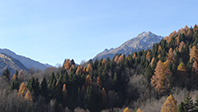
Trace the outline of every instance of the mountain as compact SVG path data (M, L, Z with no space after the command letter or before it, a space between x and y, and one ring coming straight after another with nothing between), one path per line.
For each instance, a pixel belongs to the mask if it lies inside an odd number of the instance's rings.
M15 59L12 57L2 53L0 53L0 74L2 74L5 69L8 68L12 76L14 74L16 70L20 71L21 69L25 71L28 70L19 60Z
M153 44L160 42L160 40L164 38L165 37L156 35L149 31L150 32L143 32L138 35L138 36L127 41L120 46L114 49L112 47L110 50L106 49L102 52L96 55L93 59L94 60L98 59L100 60L102 58L106 59L108 56L111 60L116 54L122 53L121 54L129 55L127 54L132 54L133 52L149 48L152 48Z
M32 68L39 69L43 69L43 71L46 67L47 68L52 66L48 64L43 64L39 62L23 56L19 55L18 55L10 50L8 49L0 49L0 53L3 53L8 55L18 60L27 68L29 68L27 69L34 67Z

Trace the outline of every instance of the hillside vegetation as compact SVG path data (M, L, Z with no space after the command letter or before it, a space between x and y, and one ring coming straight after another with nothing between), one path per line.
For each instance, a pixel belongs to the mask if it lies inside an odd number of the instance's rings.
M198 97L195 98L198 93L198 49L198 25L196 25L192 28L186 27L177 31L175 31L155 45L150 49L139 51L127 56L120 54L115 55L111 61L109 58L94 61L90 60L87 66L80 65L76 67L74 60L65 60L63 67L55 68L49 68L43 72L37 71L26 73L16 71L12 78L9 77L9 70L6 70L1 77L0 86L0 93L2 97L0 99L0 111L14 111L18 112L45 111L61 112L68 111L85 111L98 112L102 111L104 112L109 111L111 112L118 111L157 112L198 112Z

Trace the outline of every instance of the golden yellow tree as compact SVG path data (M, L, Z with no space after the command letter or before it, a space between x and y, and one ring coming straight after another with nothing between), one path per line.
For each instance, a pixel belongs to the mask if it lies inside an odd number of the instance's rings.
M131 111L127 108L129 107L126 107L123 112L129 112Z
M177 69L179 75L180 75L179 79L180 77L180 82L184 82L189 74L188 75L187 70L185 65L182 61L178 66Z
M29 90L28 90L25 95L24 99L26 100L33 101L32 98L31 94L30 94Z
M89 63L86 69L86 73L87 71L89 73L92 69L91 64Z
M24 82L20 85L18 93L18 96L23 96L26 91L28 90Z
M143 111L142 111L139 107L136 112L145 112Z
M193 46L190 52L190 62L192 58L194 61L197 60L198 60L198 51L196 47L197 46Z
M171 95L169 95L169 96L164 103L161 109L161 112L177 112L177 108L178 110L177 105L177 101L175 101L174 97Z

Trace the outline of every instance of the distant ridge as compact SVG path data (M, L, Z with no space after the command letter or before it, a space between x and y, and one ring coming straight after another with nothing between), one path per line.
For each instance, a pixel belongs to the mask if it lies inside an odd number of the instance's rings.
M21 69L25 71L29 70L19 61L20 60L15 59L12 57L2 53L0 53L0 75L3 73L6 68L9 69L9 70L12 76L14 74L16 70L20 71Z
M45 68L52 67L51 65L47 64L43 64L37 61L36 61L24 56L18 55L12 51L8 49L0 49L0 53L3 53L12 57L18 60L27 68L29 68L27 69L34 67L32 68L39 69L43 69L44 71Z
M127 41L120 46L114 49L112 47L110 50L106 49L102 52L96 55L93 59L94 60L98 59L99 61L102 58L106 59L108 56L111 60L116 54L122 53L121 54L129 55L127 54L132 54L133 52L149 48L152 48L153 44L160 42L160 40L164 38L165 37L156 35L149 31L150 32L143 32L138 35L138 36Z

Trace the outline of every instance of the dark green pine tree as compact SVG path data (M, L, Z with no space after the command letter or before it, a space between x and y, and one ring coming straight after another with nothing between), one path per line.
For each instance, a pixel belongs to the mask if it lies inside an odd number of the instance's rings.
M6 70L2 73L1 77L5 76L8 80L9 82L10 80L10 72L6 67Z
M56 83L56 80L54 72L53 71L49 79L48 84L50 88L53 86L53 85L54 79Z
M48 90L47 81L45 77L45 75L43 79L44 80L42 80L40 88L41 94L43 96L47 99L48 99Z
M179 104L177 112L186 112L184 105L184 102L183 101Z
M18 76L18 70L16 70L15 73L16 76Z
M59 112L60 111L57 100L55 99L54 103L52 107L52 112Z
M19 87L19 81L18 80L14 80L11 84L10 90L12 90L17 89L18 91Z
M189 95L188 91L185 97L184 103L184 107L186 111L187 112L193 112L194 108L193 101Z
M40 91L39 84L37 77L36 80L33 76L28 82L27 88L32 92L33 92L33 94L37 97L39 94L40 92L39 89Z
M194 106L195 106L194 109L195 112L198 112L198 96L197 94L196 98Z

